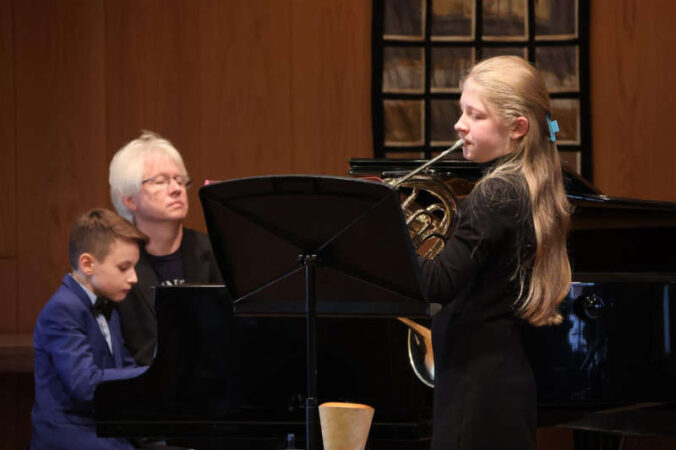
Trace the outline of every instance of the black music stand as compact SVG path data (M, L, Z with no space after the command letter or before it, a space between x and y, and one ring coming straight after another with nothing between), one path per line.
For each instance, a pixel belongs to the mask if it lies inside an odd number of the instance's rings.
M398 193L387 184L341 177L288 175L239 179L203 186L199 192L213 249L237 314L306 315L307 359L306 449L318 449L317 430L316 342L315 321L317 316L429 316L422 292L415 250L411 243L400 206Z

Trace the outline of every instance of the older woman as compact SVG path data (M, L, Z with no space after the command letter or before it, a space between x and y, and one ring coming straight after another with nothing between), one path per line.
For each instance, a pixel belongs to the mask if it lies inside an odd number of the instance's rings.
M140 137L130 142L117 152L111 161L109 175L112 201L118 213L133 223L151 239L142 251L136 269L139 280L127 297L118 307L124 337L131 354L139 364L148 365L153 361L157 337L157 325L154 308L153 285L179 285L185 283L223 283L213 255L208 237L202 233L183 227L182 223L188 212L189 206L187 192L191 182L180 154L169 141L153 133L144 132Z

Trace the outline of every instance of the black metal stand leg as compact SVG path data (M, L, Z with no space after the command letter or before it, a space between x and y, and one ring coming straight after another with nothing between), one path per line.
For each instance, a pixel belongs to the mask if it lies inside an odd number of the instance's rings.
M300 258L305 267L306 283L306 349L307 387L306 410L306 450L319 450L318 429L317 386L316 351L316 308L315 285L315 272L317 260L317 255L301 255Z

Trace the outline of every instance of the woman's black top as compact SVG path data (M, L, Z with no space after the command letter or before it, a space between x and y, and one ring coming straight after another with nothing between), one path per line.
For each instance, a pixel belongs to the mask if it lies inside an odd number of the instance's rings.
M433 260L420 262L429 300L443 304L442 310L434 317L432 330L435 364L434 418L432 450L438 450L528 450L536 448L536 395L534 377L523 347L522 330L528 325L516 315L515 304L519 294L518 262L523 261L527 270L533 257L534 237L532 218L525 181L516 174L511 182L495 178L488 178L471 192L460 207L454 230L443 251Z

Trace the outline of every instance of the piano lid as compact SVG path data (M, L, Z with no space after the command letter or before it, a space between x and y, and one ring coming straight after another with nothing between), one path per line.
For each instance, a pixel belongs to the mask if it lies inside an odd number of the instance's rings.
M676 280L676 252L666 250L676 248L676 203L617 198L607 196L581 177L563 166L565 189L573 210L568 246L575 281L586 281L591 279L649 281ZM482 168L479 164L464 160L448 160L436 164L427 174L441 177L453 188L458 185L466 195L483 175ZM359 176L397 177L409 172L426 161L419 160L351 159L350 164L350 173Z
M417 159L382 159L352 158L349 162L351 175L361 176L374 175L385 177L393 177L400 176L409 172L428 161ZM477 163L465 160L445 160L437 163L431 168L423 173L445 177L457 177L473 181L480 179L483 175L481 166ZM564 181L568 195L591 196L597 196L604 197L600 190L584 179L564 166Z

